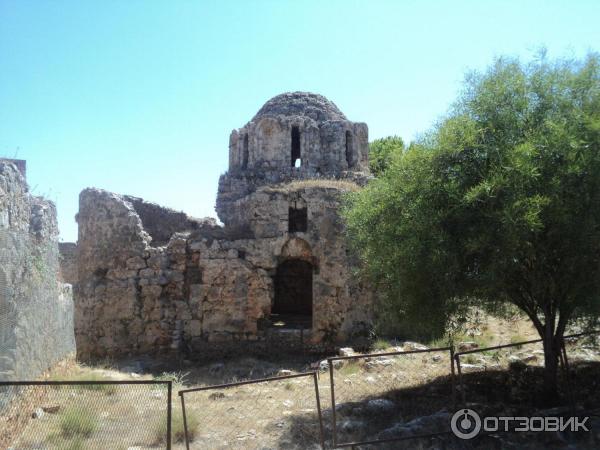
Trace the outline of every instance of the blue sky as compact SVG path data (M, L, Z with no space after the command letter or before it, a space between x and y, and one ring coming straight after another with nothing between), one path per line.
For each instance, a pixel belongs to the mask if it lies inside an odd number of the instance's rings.
M270 97L286 91L301 90L317 92L334 101L350 120L368 122L371 139L396 134L408 141L429 128L454 99L467 69L484 69L496 55L531 57L540 46L546 46L550 57L581 57L591 50L600 50L600 1L430 1L336 0L159 1L143 0L52 1L0 0L0 155L28 160L28 181L35 195L45 195L57 203L62 241L76 241L77 227L74 218L78 208L78 194L83 188L92 186L137 196L198 216L213 216L218 176L227 170L229 132L244 125Z

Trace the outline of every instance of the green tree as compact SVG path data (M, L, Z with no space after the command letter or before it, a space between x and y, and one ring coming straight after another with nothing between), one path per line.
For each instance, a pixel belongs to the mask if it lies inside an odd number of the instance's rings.
M548 61L543 55L526 65L514 59L500 58L484 73L469 74L457 101L445 118L430 132L392 161L387 170L361 191L350 196L344 212L351 239L364 264L365 271L382 295L382 302L399 317L447 325L451 317L461 317L470 305L495 310L514 304L531 320L544 343L545 367L545 387L549 395L556 395L559 346L568 324L576 319L595 319L600 313L600 57L591 53L582 61Z
M380 176L389 166L395 154L401 154L404 149L404 143L401 137L397 136L391 136L375 140L369 144L369 167L374 176Z

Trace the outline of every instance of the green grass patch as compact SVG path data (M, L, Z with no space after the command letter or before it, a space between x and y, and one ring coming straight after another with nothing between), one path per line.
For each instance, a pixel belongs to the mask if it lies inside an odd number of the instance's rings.
M372 347L375 350L385 350L393 346L391 344L389 341L379 338L373 342Z
M88 408L80 407L72 407L67 409L61 414L60 421L60 435L64 438L75 438L74 443L79 439L86 438L92 435L96 430L98 426L98 420L95 413Z

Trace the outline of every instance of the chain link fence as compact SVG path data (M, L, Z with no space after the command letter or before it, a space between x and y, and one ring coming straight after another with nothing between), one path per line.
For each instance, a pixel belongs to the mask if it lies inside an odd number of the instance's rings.
M325 411L326 417L331 416L332 423L333 447L345 447L410 439L449 433L449 408L454 402L454 368L452 347L440 348L328 358L331 396L331 409Z
M254 449L281 448L302 450L323 448L323 431L317 374L313 372L183 390L179 392L184 418L186 449Z
M21 231L10 231L0 228L0 381L35 379L56 363L74 353L75 345L73 318L73 306L70 287L57 282L58 266L58 245L53 239L39 239L29 233Z
M26 382L0 382L0 404L4 405L0 413L0 448L14 450L94 450L144 448L171 448L171 402L172 382L136 380L132 381L54 381Z
M460 397L463 404L467 402L514 404L518 405L523 414L529 410L533 410L540 401L543 394L543 376L544 356L543 343L541 339L532 340L483 348L478 348L456 353Z

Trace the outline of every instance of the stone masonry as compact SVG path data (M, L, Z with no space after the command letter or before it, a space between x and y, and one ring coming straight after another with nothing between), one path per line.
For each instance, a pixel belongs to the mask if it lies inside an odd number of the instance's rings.
M134 197L120 195L93 188L82 191L78 216L79 238L76 249L77 275L75 329L79 356L84 358L185 350L195 352L227 342L259 340L272 330L303 329L306 342L343 341L365 330L371 323L371 296L353 277L353 264L346 245L343 223L338 213L343 192L360 188L368 178L368 132L366 124L349 122L333 103L319 95L296 92L279 95L267 102L249 123L231 133L229 151L229 171L220 177L216 209L224 227L212 219L195 219Z

